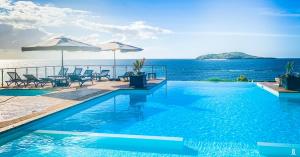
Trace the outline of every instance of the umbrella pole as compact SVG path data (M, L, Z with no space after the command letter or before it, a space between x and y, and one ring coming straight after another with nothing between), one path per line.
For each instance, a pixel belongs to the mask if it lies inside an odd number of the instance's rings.
M61 65L62 71L63 73L62 73L64 77L65 72L64 74L64 62L63 52L63 48L61 51Z
M116 53L115 55L116 51L117 50L113 50L114 52L114 63L113 76L114 81L116 78Z

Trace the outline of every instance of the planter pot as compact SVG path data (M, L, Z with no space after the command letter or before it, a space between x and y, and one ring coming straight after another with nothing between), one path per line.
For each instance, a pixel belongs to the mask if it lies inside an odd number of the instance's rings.
M290 90L299 90L300 88L300 77L298 77L291 75L287 75L289 76L283 76L281 80L281 83L284 88Z
M275 80L275 82L279 85L277 86L281 86L281 78L280 77L276 77Z
M130 76L130 86L136 88L145 88L147 83L146 76L147 75L138 75L134 76Z

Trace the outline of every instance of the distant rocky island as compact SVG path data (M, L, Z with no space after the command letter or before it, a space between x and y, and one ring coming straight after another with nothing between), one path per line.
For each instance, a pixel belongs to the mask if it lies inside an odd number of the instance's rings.
M262 57L246 54L248 53L238 52L228 52L224 53L214 54L208 54L199 56L195 59L201 60L216 59L272 59L274 58L266 57Z

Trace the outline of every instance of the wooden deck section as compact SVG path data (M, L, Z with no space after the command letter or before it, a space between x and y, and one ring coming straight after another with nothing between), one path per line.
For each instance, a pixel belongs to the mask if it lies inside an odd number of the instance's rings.
M9 96L0 96L0 133L4 131L8 130L40 118L54 113L72 106L77 105L84 101L121 89L134 89L129 87L129 83L120 81L102 81L100 82L95 82L92 84L87 82L85 86L81 87L78 87L78 84L74 83L70 88L56 88L54 92L45 95L39 96L19 96L15 97ZM154 80L149 80L146 90L150 89L164 82L165 80L158 79Z

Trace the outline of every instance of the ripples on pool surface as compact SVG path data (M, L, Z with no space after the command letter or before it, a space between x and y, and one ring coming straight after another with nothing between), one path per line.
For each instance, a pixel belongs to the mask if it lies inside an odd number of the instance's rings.
M53 130L77 132L84 132L130 134L145 135L183 137L185 146L194 151L194 153L183 153L175 154L157 151L157 152L124 150L120 148L110 149L99 148L96 137L72 136L62 136L47 134L30 133L18 139L11 141L0 147L0 151L3 156L76 156L157 156L163 155L168 156L251 156L258 157L260 155L257 149L256 142L260 142L299 143L300 135L300 100L281 100L251 83L222 83L169 81L166 86L164 85L152 93L140 91L123 91L93 100L35 124L39 130Z

